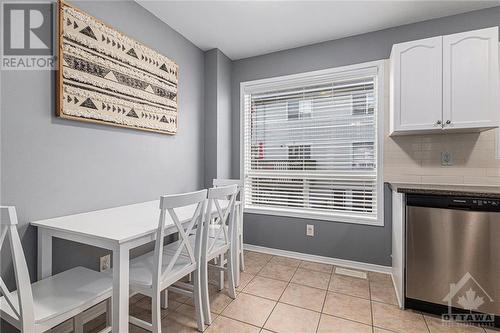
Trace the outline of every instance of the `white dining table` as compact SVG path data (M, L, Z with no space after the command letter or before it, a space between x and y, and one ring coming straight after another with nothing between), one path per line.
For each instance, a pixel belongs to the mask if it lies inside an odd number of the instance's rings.
M112 251L113 265L112 320L112 332L128 333L129 329L129 258L130 250L155 240L159 219L159 200L145 202L60 217L30 222L38 228L38 279L42 279L52 275L52 245L53 237L77 242L106 249ZM181 222L189 222L195 211L197 205L193 205L175 209ZM165 224L165 235L175 234L177 230L168 213ZM239 281L239 275L235 278L237 286ZM216 214L216 209L214 205L212 214ZM221 209L227 203L221 202ZM239 273L239 266L235 271ZM235 202L238 207L240 202ZM232 242L236 246L238 242Z

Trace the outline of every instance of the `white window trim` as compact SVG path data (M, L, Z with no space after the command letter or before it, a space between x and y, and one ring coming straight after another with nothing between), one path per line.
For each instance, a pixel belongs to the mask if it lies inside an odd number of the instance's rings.
M348 214L336 213L333 215L330 213L310 212L304 211L302 212L292 211L285 208L244 208L244 212L248 213L309 219L349 223L376 226L384 226L384 195L383 172L383 146L385 129L384 128L385 102L384 98L385 92L385 66L386 60L377 60L358 64L302 73L243 82L240 83L240 176L245 180L244 157L244 104L244 99L245 93L253 93L270 89L282 89L293 88L299 86L313 77L317 80L324 76L326 81L333 74L339 75L339 73L372 68L376 68L377 72L377 103L376 107L377 127L377 218L369 217L365 218L358 216L355 217Z
M496 131L496 159L500 159L500 128L498 128L494 131ZM500 49L500 42L499 44L499 51ZM499 58L499 64L500 62L500 56Z

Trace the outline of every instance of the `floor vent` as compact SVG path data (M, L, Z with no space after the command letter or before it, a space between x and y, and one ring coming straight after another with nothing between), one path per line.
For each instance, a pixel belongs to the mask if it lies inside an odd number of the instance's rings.
M335 270L335 274L343 275L348 276L364 279L367 279L367 273L359 271L349 269L338 267L336 267Z

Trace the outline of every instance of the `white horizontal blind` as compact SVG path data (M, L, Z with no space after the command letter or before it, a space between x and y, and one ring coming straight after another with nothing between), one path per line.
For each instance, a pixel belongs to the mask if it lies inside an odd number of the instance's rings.
M285 89L282 81L279 87L255 87L244 92L244 150L245 208L302 213L306 212L326 216L346 215L352 217L377 218L377 92L376 68L370 71L366 69L319 79L312 78Z

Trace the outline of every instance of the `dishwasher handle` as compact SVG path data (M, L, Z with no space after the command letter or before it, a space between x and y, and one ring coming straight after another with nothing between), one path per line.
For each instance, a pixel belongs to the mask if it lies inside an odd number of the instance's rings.
M450 198L450 202L449 203L448 208L452 209L454 208L461 209L465 209L469 210L473 208L473 206L471 202L467 199L455 198Z

